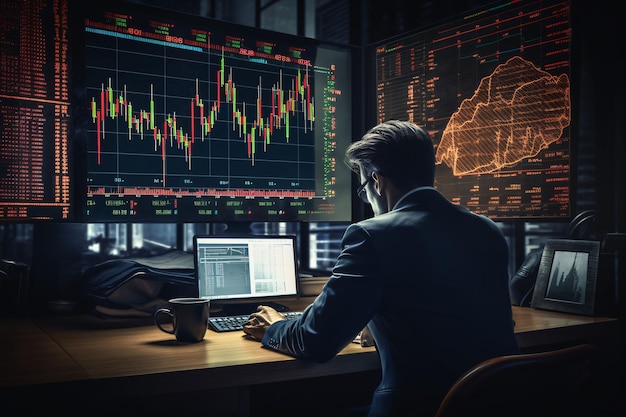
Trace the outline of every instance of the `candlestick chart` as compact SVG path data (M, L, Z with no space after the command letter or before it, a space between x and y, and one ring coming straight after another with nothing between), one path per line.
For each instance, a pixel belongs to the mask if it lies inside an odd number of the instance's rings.
M128 140L151 138L162 160L165 161L167 146L179 149L191 171L192 146L198 133L199 140L203 142L211 137L211 132L215 130L221 111L227 115L223 118L231 124L232 129L245 145L246 155L254 166L258 142L265 153L275 132L283 131L282 139L289 143L292 118L301 116L303 136L312 131L315 114L311 96L308 71L306 66L303 75L300 69L291 82L290 90L285 91L283 85L282 68L279 72L279 79L271 88L271 104L268 115L264 118L262 80L260 76L257 88L257 96L251 104L253 108L250 117L246 113L246 102L238 103L237 98L238 87L233 80L233 71L231 67L226 77L222 47L222 56L216 75L215 84L217 89L216 98L206 106L198 91L199 79L195 79L196 93L189 101L189 111L183 118L189 127L186 132L179 122L175 110L166 114L157 114L154 93L154 85L150 84L150 93L148 99L148 109L135 109L128 96L126 84L116 96L110 77L107 84L103 84L98 98L92 96L91 107L91 117L96 129L97 150L96 157L98 165L102 164L102 143L105 139L107 121L123 120L122 125L114 124L119 133L126 128ZM159 127L155 119L160 116L163 120L163 127ZM166 169L162 169L163 182L165 186ZM227 109L222 111L222 102Z
M85 137L87 152L87 217L143 217L149 220L184 216L217 218L242 216L252 218L290 217L305 218L331 211L336 214L337 178L337 144L336 107L344 92L336 85L337 65L329 61L319 63L317 47L308 39L288 40L251 30L218 28L204 21L181 21L180 17L106 11L85 19L85 98L89 114ZM349 201L339 204L349 211Z

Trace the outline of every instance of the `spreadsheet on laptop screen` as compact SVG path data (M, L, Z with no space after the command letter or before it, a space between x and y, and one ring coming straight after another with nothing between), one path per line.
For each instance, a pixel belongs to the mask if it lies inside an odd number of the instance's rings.
M206 236L195 235L194 240L194 257L196 278L200 297L218 301L263 299L268 298L294 297L298 295L298 280L295 236L253 236L233 237L216 235Z

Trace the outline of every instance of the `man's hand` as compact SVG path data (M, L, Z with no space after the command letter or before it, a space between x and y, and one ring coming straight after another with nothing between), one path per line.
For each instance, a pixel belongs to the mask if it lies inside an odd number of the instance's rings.
M273 308L268 306L261 305L257 307L257 311L251 314L247 323L242 327L245 334L253 338L260 341L263 337L268 327L273 323L277 321L284 320L284 316Z

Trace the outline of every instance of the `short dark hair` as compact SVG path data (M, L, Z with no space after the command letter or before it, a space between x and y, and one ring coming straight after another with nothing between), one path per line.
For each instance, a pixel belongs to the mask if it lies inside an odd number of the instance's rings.
M388 177L398 187L404 189L419 186L430 186L434 185L435 165L435 153L433 143L429 136L422 128L411 122L392 120L381 123L367 131L361 139L350 144L345 152L345 162L353 172L359 173L362 168L366 176L376 171Z

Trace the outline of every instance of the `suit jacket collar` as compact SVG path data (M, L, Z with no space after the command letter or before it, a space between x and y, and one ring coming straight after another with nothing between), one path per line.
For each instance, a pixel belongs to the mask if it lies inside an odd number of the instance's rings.
M430 198L434 197L432 193L433 192L440 196L442 195L433 187L431 186L420 186L409 191L400 198L393 207L392 211L400 209L407 206L412 205L418 202L424 198L422 197Z

